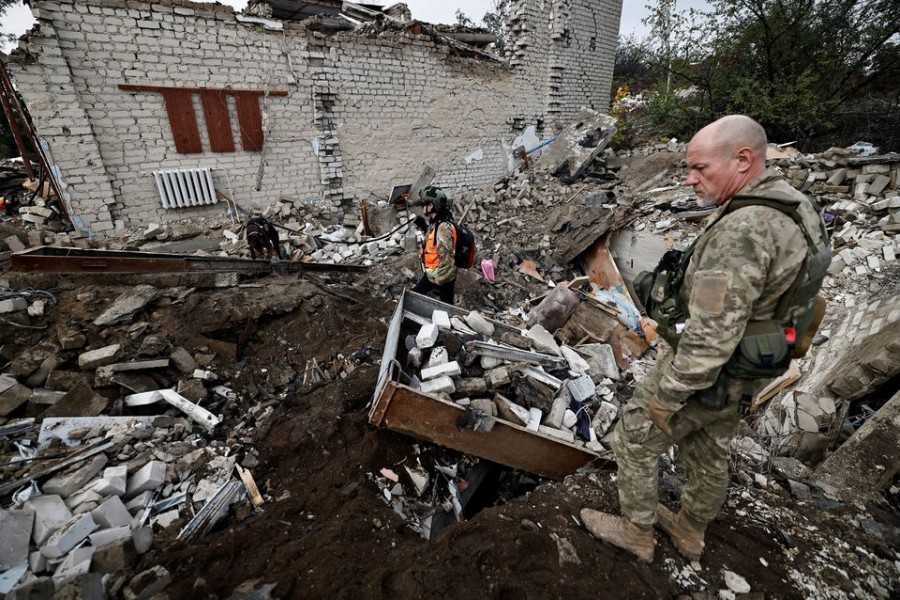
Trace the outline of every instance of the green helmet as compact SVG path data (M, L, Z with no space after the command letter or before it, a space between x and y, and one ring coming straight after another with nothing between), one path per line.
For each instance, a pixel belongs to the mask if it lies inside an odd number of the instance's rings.
M439 212L444 209L449 209L449 200L445 192L440 188L433 186L426 186L428 187L421 188L418 193L421 205L431 203L434 207L434 211Z

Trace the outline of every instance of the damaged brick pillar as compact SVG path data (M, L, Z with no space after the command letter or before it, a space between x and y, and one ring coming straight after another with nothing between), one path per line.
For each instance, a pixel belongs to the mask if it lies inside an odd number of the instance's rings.
M325 39L317 35L309 41L309 65L313 70L313 91L315 124L318 130L318 157L325 201L341 220L352 213L352 200L344 196L343 181L343 163L336 121L339 109L336 92L332 89L331 80L336 68L328 58L329 49L325 46Z
M6 68L13 78L27 107L39 138L45 142L50 159L57 168L57 176L64 199L71 209L71 216L77 227L93 234L110 234L115 228L110 208L116 200L100 149L87 113L84 95L92 78L102 79L101 75L83 70L73 70L66 53L77 45L86 43L84 33L68 31L58 34L54 24L65 17L59 11L73 7L44 2L32 12L40 24L39 32L32 35L25 51L19 51L7 59Z

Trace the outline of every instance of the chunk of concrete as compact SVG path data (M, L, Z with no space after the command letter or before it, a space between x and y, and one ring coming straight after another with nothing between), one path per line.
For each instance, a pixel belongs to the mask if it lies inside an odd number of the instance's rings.
M72 519L72 513L59 495L45 494L28 499L25 504L33 510L35 516L32 534L35 545L40 546L49 538L51 534L65 525Z
M437 377L437 378L422 382L421 387L421 392L426 394L451 393L455 392L455 385L452 378L448 376Z
M47 570L47 559L38 550L29 553L28 568L33 574L41 573Z
M7 237L3 240L11 252L18 252L26 249L26 247L16 235L12 235Z
M171 576L167 570L161 566L155 566L134 577L123 591L124 600L147 600L162 592L172 581Z
M157 297L159 293L157 289L149 285L140 285L122 294L115 300L113 305L93 321L96 326L107 326L131 320L136 313L144 308Z
M115 540L96 549L92 558L92 571L103 574L114 573L126 569L131 569L137 563L138 557L134 542L130 534L128 537Z
M177 369L183 373L187 374L191 373L199 367L199 365L190 353L184 347L175 347L170 354L170 359Z
M562 355L559 345L555 341L554 336L541 325L535 325L526 331L525 336L531 340L531 347L537 352L560 356Z
M452 326L449 315L446 311L442 310L434 310L432 314L432 323L437 326L439 330L450 330Z
M150 490L140 493L126 503L126 507L132 515L135 515L150 505L153 500L153 491Z
M99 530L89 535L90 544L95 548L101 548L112 543L122 540L132 541L131 534L131 530L130 526L117 527Z
M551 409L544 420L543 425L557 429L561 429L564 416L569 404L567 396L563 395L556 398L552 401Z
M18 585L5 596L5 600L35 600L53 597L55 589L54 583L50 577L36 577L34 578L26 578L23 582Z
M61 587L57 587L53 595L53 600L107 600L108 597L102 574L98 573L86 573L78 575ZM90 564L93 565L93 559Z
M447 348L443 346L435 346L432 350L426 365L426 368L430 368L445 364L449 362Z
M96 530L99 526L93 519L90 513L84 513L75 517L65 526L54 532L47 541L41 548L41 553L48 558L60 558L66 554L81 542L86 539L89 534Z
M61 588L78 576L87 574L90 571L91 559L94 552L94 548L90 546L83 546L72 551L59 565L53 575L53 580L57 589Z
M428 323L423 325L416 337L416 344L418 348L423 349L432 347L436 343L439 333L438 327L433 323Z
M583 352L589 356L588 363L591 365L593 372L597 375L615 380L619 380L620 375L612 346L605 344L586 344L577 347L579 351Z
M126 526L130 526L132 522L132 516L122 501L118 496L112 496L91 512L94 521L104 528L114 528Z
M78 359L79 367L83 370L93 370L98 367L114 363L117 359L121 348L121 344L113 344L108 346L94 350L89 351L80 355Z
M132 498L144 491L150 491L155 489L165 481L166 467L165 463L161 461L151 461L129 478L127 485L126 498Z
M485 376L489 389L496 389L508 385L510 382L510 372L508 368L504 367L498 367L489 371Z
M523 426L527 425L530 419L530 413L528 409L520 405L501 395L497 394L494 399L494 403L497 408L498 416L503 419L512 423Z
M13 298L7 299L0 301L0 314L5 314L27 310L28 306L27 301L19 297L15 297Z
M463 378L455 380L456 393L463 396L477 396L485 394L488 390L487 381L483 378L478 377L474 378Z
M567 361L569 365L569 369L573 372L580 375L588 373L591 368L590 364L573 349L567 346L562 346L561 351L563 356Z
M9 377L4 377L0 381L0 385L5 385L6 381L11 381L10 385L0 392L0 417L5 417L13 412L28 401L32 394L32 390Z
M470 311L465 317L466 324L473 330L489 339L493 334L495 329L493 324L491 323L477 311Z
M533 407L529 409L529 419L527 423L526 428L533 431L538 431L539 429L542 417L542 411L537 408Z
M471 409L476 410L483 416L481 418L475 426L475 431L488 432L492 430L496 422L496 417L498 413L496 405L489 399L477 399L471 401L470 405Z
M127 490L127 465L117 465L119 466L109 467L104 470L102 479L95 485L94 490L101 495L123 495Z
M35 514L33 510L29 508L14 510L0 510L0 533L2 533L2 543L0 543L0 573L28 561L29 549L29 542L31 537Z
M71 326L63 325L59 325L57 331L57 337L62 349L67 350L81 349L87 345L87 339L85 334Z
M101 453L90 458L87 462L71 473L64 474L54 477L45 483L42 490L47 494L55 494L60 496L66 498L78 491L96 475L97 475L106 464L108 460L105 454Z
M568 430L563 430L548 426L540 425L538 429L538 432L547 436L570 443L574 443L575 439L575 434Z
M153 536L152 527L147 526L132 530L132 537L135 547L135 549L139 555L143 555L152 548Z
M461 370L460 365L455 361L454 361L421 370L421 378L424 380L429 380L444 376L451 377L455 377L461 375Z

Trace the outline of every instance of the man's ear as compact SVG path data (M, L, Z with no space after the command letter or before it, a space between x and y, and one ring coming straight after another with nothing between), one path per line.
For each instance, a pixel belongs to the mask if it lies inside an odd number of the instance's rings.
M735 158L737 162L737 166L738 172L744 173L752 168L755 158L755 153L750 147L745 146L738 149L735 154Z

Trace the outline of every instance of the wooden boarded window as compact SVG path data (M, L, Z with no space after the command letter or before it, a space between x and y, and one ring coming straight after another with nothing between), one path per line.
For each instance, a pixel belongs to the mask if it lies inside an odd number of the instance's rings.
M214 152L233 152L235 148L231 126L231 122L228 109L227 98L222 90L203 90L201 96L205 120L210 142L210 149Z
M166 89L162 91L177 152L185 154L202 153L202 146L197 122L192 100L192 94L188 91L176 89Z
M260 151L263 146L263 140L262 119L257 94L241 92L236 92L235 96L239 126L241 135L243 149L247 151Z
M261 151L264 143L259 97L267 92L255 90L216 89L191 87L183 88L173 88L153 85L119 84L119 89L135 92L158 92L163 94L177 152L187 154L203 152L193 101L193 94L199 93L212 152L233 152L235 147L227 99L227 95L234 95L241 138L242 148L247 151ZM273 90L268 92L268 96L283 97L288 95L287 91Z

